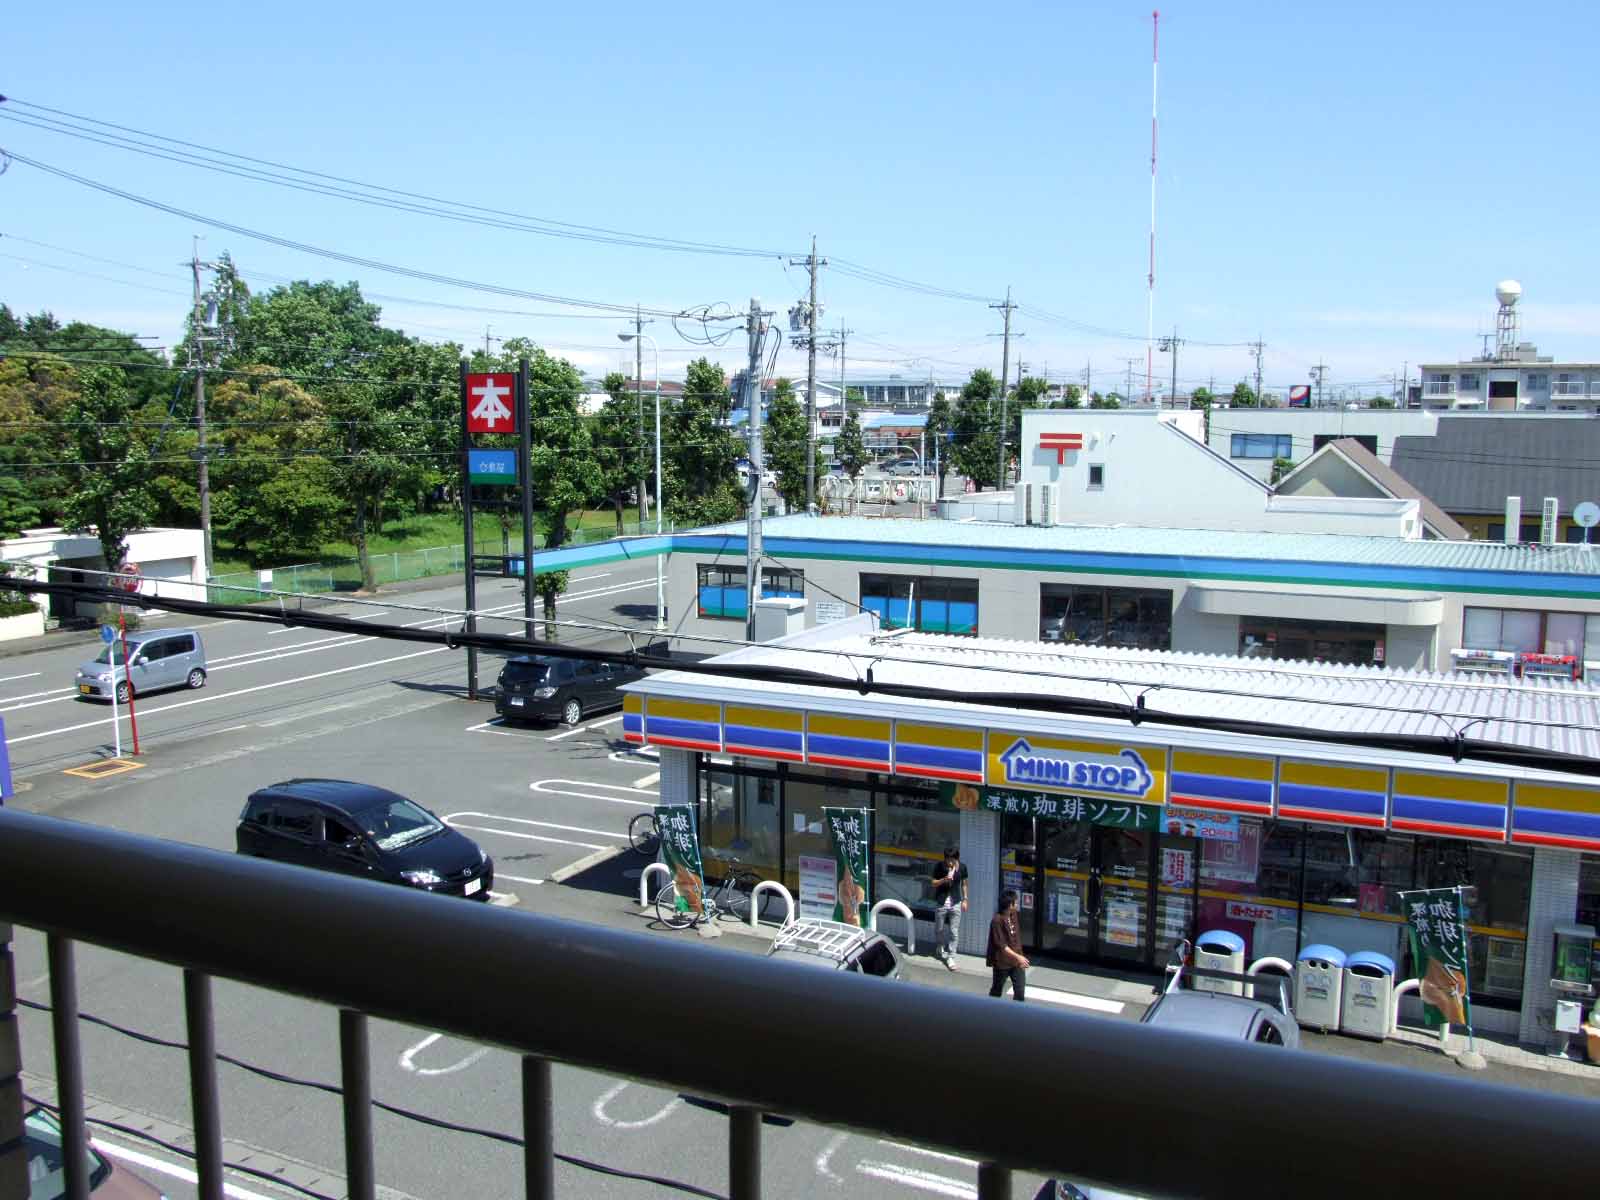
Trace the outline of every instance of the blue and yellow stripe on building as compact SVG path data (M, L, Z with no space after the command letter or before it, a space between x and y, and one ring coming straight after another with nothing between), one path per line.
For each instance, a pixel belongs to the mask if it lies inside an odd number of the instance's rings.
M1175 750L1172 754L1169 790L1170 803L1230 814L1245 814L1269 817L1274 814L1274 758Z
M1518 781L1515 785L1511 841L1518 844L1600 851L1600 788L1541 784Z
M711 752L721 752L722 717L721 704L717 702L690 701L651 696L646 704L644 726L645 741L651 744Z
M936 779L981 783L984 779L984 731L977 729L896 721L894 729L894 768L896 774Z
M1320 762L1282 759L1278 795L1278 816L1289 819L1324 822L1381 829L1385 828L1389 782L1387 769L1349 766Z
M637 693L628 693L624 695L623 710L623 732L624 740L636 744L644 744L644 697Z
M804 711L746 706L728 703L724 706L723 727L723 742L726 753L803 763L805 715Z
M869 771L888 772L891 766L891 721L887 719L865 718L808 712L806 724L806 761L815 764Z
M1392 830L1500 842L1505 840L1510 793L1509 781L1468 777L1397 769L1393 776L1390 826Z

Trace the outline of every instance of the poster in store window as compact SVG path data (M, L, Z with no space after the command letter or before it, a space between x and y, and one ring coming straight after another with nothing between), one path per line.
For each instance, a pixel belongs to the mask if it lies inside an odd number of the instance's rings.
M1202 841L1202 860L1206 879L1252 884L1256 883L1259 869L1262 829L1260 822L1251 820L1241 820L1237 841L1207 840Z
M1134 901L1116 900L1107 900L1104 905L1105 911L1105 939L1108 943L1121 946L1135 947L1140 944L1141 905Z
M845 808L823 807L823 815L833 853L835 868L835 902L831 919L859 927L864 924L865 910L870 909L868 862L868 848L870 844L871 810L867 808Z
M1192 887L1194 882L1193 865L1193 852L1185 849L1163 848L1161 852L1161 877L1163 885L1174 888L1187 889Z
M703 902L704 876L693 807L689 805L657 805L654 810L661 833L662 853L674 883L677 910L700 916L704 914Z
M833 858L814 856L799 856L799 912L801 917L833 920L836 901L836 881L835 862Z

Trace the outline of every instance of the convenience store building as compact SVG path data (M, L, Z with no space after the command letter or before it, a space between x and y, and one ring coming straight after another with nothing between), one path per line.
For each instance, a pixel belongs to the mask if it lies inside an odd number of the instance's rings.
M827 857L822 807L863 807L872 810L871 900L899 899L917 913L919 941L931 937L930 872L947 845L959 845L971 875L971 908L962 925L961 951L980 954L999 893L1010 886L1022 895L1023 940L1030 953L1156 971L1177 939L1218 928L1241 934L1250 961L1269 954L1288 959L1313 942L1384 952L1409 967L1399 892L1422 887L1473 884L1471 986L1478 1027L1541 1043L1553 1001L1548 985L1553 924L1600 917L1600 690L1590 684L997 640L880 629L876 615L864 614L716 657L716 663L817 672L845 686L667 672L630 686L623 717L626 740L660 750L662 802L696 804L708 870L728 854L804 899L806 861ZM936 690L936 694L884 694L882 687Z

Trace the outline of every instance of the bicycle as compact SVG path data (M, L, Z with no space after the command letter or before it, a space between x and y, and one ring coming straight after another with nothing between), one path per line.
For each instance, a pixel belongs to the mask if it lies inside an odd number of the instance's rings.
M628 829L629 844L634 851L653 860L657 855L660 844L660 824L654 812L645 811L636 815L631 819Z
M763 880L755 870L738 869L739 859L729 856L716 859L724 868L722 879L715 886L701 892L703 915L697 915L688 909L686 901L680 908L677 884L670 881L657 892L654 902L657 919L669 928L681 930L728 913L740 921L748 921L753 888ZM768 896L763 895L759 917L765 919Z

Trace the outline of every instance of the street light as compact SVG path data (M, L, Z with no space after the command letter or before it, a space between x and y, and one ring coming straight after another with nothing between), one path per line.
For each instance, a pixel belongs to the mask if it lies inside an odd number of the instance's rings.
M619 340L626 343L638 338L650 344L653 357L653 377L655 404L655 470L656 478L655 519L656 533L659 539L662 532L662 495L663 483L661 453L661 412L658 346L650 335L623 332L618 334ZM662 632L666 630L663 562L659 548L656 555L656 632Z

